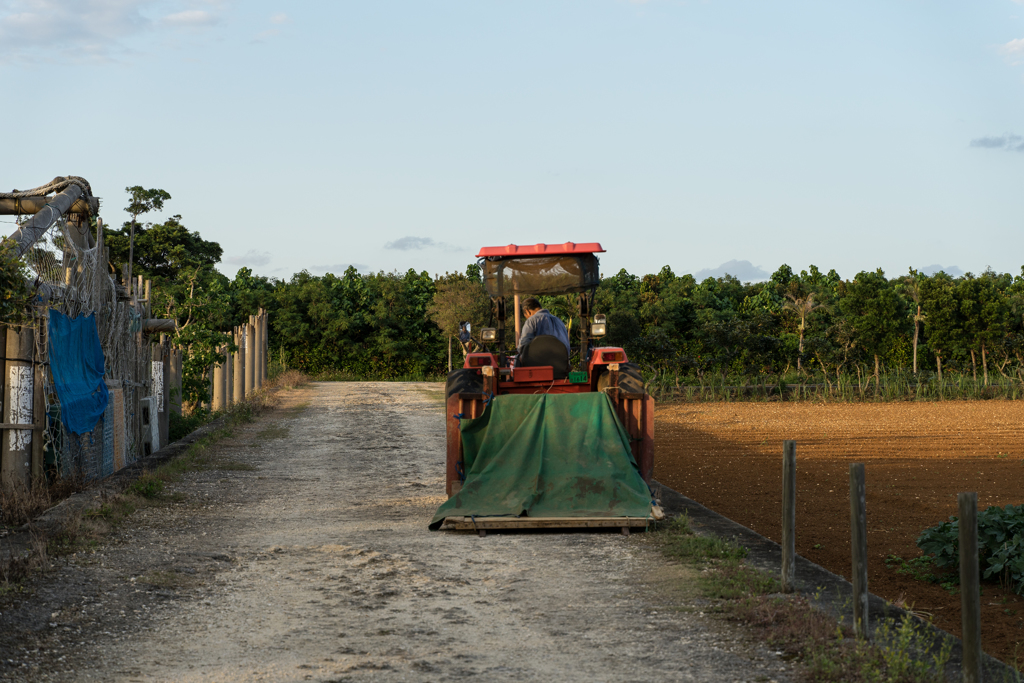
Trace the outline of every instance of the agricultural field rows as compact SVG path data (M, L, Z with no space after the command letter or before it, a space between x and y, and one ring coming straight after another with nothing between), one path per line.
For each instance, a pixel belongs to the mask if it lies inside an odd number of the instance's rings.
M781 537L782 440L797 440L797 553L849 579L851 563L849 521L848 466L852 461L866 464L869 565L869 590L892 602L900 601L947 631L960 635L960 597L955 587L915 579L895 557L908 561L922 554L915 542L922 531L956 515L956 493L963 491L978 491L980 509L1024 502L1024 405L1013 400L879 403L746 402L736 403L678 403L659 406L656 422L656 480L777 542ZM1010 663L1024 656L1024 598L993 583L984 583L982 596L983 646L988 653Z

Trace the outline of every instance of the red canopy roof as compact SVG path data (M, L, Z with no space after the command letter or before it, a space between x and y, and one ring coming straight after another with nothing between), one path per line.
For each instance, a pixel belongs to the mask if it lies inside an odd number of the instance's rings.
M477 255L478 258L489 257L526 257L549 256L571 254L601 253L605 251L599 243L579 243L567 242L563 244L510 245L498 247L482 247Z

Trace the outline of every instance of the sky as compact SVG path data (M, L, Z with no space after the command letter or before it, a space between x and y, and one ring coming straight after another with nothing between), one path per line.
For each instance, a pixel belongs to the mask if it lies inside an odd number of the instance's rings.
M161 188L173 195L156 221L178 213L186 227L223 246L225 274L247 265L259 274L286 279L298 271L341 273L350 264L363 271L462 271L482 246L597 241L603 245L602 272L655 273L668 264L675 272L763 279L779 266L834 268L844 277L881 267L891 277L909 269L1021 273L1024 252L1024 0L863 0L857 3L646 0L398 0L307 2L299 0L0 0L0 128L8 132L0 152L0 190L28 189L60 175L83 175L103 202L102 217L113 226L127 220L125 186Z

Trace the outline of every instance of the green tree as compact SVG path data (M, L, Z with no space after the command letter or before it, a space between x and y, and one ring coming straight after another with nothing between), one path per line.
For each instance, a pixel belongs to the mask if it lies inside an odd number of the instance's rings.
M125 189L130 195L129 205L124 210L132 216L131 221L125 224L129 233L127 262L128 266L127 278L130 287L132 286L135 233L139 216L154 210L162 210L164 202L171 199L170 194L161 189L145 189L140 186L132 186Z
M881 268L873 272L862 271L846 286L846 296L840 300L840 309L853 328L857 343L867 353L874 357L874 374L877 393L880 370L880 357L892 344L903 328L905 303L885 277Z

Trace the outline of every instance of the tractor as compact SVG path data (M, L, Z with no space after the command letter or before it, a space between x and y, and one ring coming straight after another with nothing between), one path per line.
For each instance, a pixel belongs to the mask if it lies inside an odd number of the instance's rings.
M494 326L470 332L471 325L463 325L462 343L467 351L463 366L449 373L446 384L447 451L446 492L450 499L439 511L431 529L447 516L446 528L471 528L483 534L487 528L621 526L625 534L630 526L645 526L650 518L623 520L602 496L615 500L645 495L650 509L650 484L653 471L653 433L654 399L646 393L639 367L629 361L623 348L598 345L609 329L606 316L594 311L594 293L600 281L598 253L605 253L599 243L565 243L484 247L477 254L485 290L492 300ZM570 348L554 336L536 336L521 353L517 353L521 325L520 302L525 296L574 295L578 303L579 330L571 330ZM553 501L537 505L541 512L532 511L529 505L546 491L575 502ZM506 496L501 482L521 477L519 498ZM510 316L514 322L514 344L507 344ZM490 454L493 462L481 463L478 448ZM466 444L473 446L473 463L467 463ZM619 491L620 481L629 480L630 492ZM496 426L490 411L505 421ZM512 317L506 309L509 298L513 304ZM504 509L491 499L506 500ZM470 503L470 489L479 495ZM484 432L479 424L491 419ZM466 433L470 423L478 433Z

